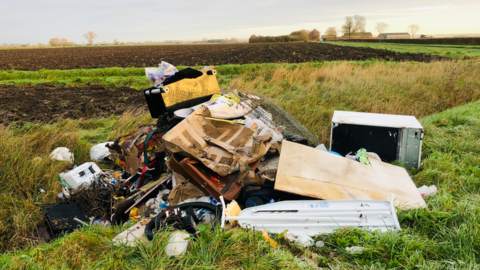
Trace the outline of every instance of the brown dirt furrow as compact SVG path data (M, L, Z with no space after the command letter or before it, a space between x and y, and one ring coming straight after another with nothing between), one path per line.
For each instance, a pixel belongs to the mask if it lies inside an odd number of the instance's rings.
M142 92L131 88L124 87L112 90L108 90L101 86L73 87L67 87L44 84L43 85L27 86L0 85L0 125L7 125L14 122L48 123L63 118L71 118L75 119L84 118L88 118L107 117L111 115L119 115L128 110L133 109L146 109L146 104Z
M117 67L142 67L155 66L162 61L166 61L176 66L183 65L189 66L255 63L294 63L314 61L354 60L379 59L397 61L408 61L429 62L437 60L448 60L449 58L431 55L421 54L401 53L390 51L367 48L359 48L317 43L264 43L262 44L230 44L208 45L189 45L125 46L59 48L51 49L0 50L0 70L12 70L67 69Z

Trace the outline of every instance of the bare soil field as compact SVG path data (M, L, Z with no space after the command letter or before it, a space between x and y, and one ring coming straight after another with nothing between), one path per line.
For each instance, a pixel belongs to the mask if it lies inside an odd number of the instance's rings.
M357 48L318 43L266 43L262 44L231 44L209 45L175 45L151 46L83 47L47 49L0 50L0 70L23 70L30 71L42 69L67 69L115 67L142 67L155 66L162 61L166 61L176 66L183 65L189 66L258 63L296 63L314 61L357 60L379 59L397 61L408 61L427 62L451 59L445 57L423 54L402 53L368 48Z
M47 123L55 121L59 118L71 118L75 119L82 118L107 117L113 114L118 115L133 108L146 108L146 106L143 95L140 91L126 87L113 90L108 90L101 86L77 87L64 87L56 85L44 85L26 86L0 85L0 125L7 125L15 121L23 122L24 121L36 123Z

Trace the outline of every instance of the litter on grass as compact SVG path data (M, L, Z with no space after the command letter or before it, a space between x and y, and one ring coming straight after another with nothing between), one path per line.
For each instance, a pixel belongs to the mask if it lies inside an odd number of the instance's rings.
M74 154L70 152L70 151L68 148L64 147L56 147L58 148L54 149L50 155L50 158L54 160L63 161L67 161L71 163L74 163Z
M419 188L418 187L418 191L421 195L421 196L425 198L435 196L437 192L437 187L435 185L429 186L428 186L425 185Z
M154 86L143 91L151 116L158 119L156 124L134 128L113 141L94 145L90 151L90 158L112 169L101 169L94 161L80 164L69 171L58 173L63 192L59 196L60 208L50 207L45 209L45 218L53 236L87 224L116 225L131 221L135 224L114 238L115 245L133 246L146 239L151 240L158 231L174 229L166 249L167 256L178 256L186 253L191 236L196 236L213 225L220 224L222 228L258 228L273 248L279 245L268 235L287 231L286 238L304 247L324 247L323 241L314 242L313 236L347 227L362 228L371 231L401 230L394 206L411 208L427 206L422 196L427 197L436 192L435 186L417 189L405 169L385 162L385 156L399 156L397 152L368 152L383 147L383 140L371 148L371 138L364 138L364 132L372 126L377 128L385 122L371 120L371 115L357 114L356 124L364 122L365 128L353 127L336 111L332 127L332 134L337 137L340 130L345 129L354 142L340 143L344 137L334 141L334 149L329 150L293 117L262 95L252 92L228 91L220 92L214 67L206 67L201 70L187 69L178 71L173 65L163 62L156 68L146 68L146 75ZM53 159L74 162L73 155L67 148L57 148L51 155ZM63 214L70 224L60 226L51 221ZM351 247L348 252L360 252L361 248ZM64 207L76 208L70 213L65 213ZM375 115L377 120L387 117Z

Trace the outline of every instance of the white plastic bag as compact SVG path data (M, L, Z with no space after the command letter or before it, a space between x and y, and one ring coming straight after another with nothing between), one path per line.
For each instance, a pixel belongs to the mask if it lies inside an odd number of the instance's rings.
M155 87L159 88L163 86L163 82L169 77L173 75L178 71L176 67L166 62L162 61L159 65L159 68L145 68L145 72L146 76Z
M74 161L74 154L70 152L70 151L68 148L64 147L58 147L50 154L50 158L55 160L62 161L67 161L71 163L75 162Z
M315 147L315 148L320 150L328 152L328 150L324 144L321 144Z
M251 101L247 100L240 103L233 103L228 99L223 96L220 96L204 103L190 108L180 109L174 112L175 116L181 118L185 118L192 114L196 110L201 106L205 106L209 108L210 111L213 118L224 119L232 119L244 116L246 114L251 110Z
M298 235L296 239L297 239L296 243L303 247L310 247L314 245L314 240L310 237L309 236L304 234L299 234L301 235Z
M188 245L189 241L188 239L190 235L186 233L177 231L179 232L174 232L169 238L168 243L165 249L165 252L167 256L176 256L185 254L187 250Z
M267 127L262 120L258 119L251 119L251 118L247 120L245 124L245 127L249 128L253 131L255 136L259 134L258 133L266 127Z
M101 161L103 160L111 154L106 146L108 144L112 144L115 142L104 142L106 143L101 143L91 147L90 152L90 158L93 160L97 161Z
M303 247L309 247L313 246L315 242L314 241L312 238L305 234L295 235L291 233L287 233L285 236L286 239L299 245Z
M434 185L428 187L425 185L419 188L418 189L418 190L422 197L425 197L423 198L434 196L436 194L437 190L436 186Z
M259 136L263 136L268 135L272 136L272 141L271 139L270 143L280 142L283 140L283 136L280 131L272 129L268 127L267 127L263 129L258 133Z
M253 130L254 131L254 135L263 136L272 136L272 139L270 143L274 143L283 139L283 136L280 130L280 128L273 129L266 125L262 120L258 119L256 119L248 118L248 119L245 124L245 126Z

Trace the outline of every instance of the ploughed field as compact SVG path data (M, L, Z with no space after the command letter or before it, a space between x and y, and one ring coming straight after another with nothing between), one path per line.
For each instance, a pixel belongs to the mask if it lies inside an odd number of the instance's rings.
M47 49L0 50L0 70L23 70L56 69L68 69L114 67L144 67L155 66L162 61L166 61L176 66L183 65L188 66L256 63L295 63L315 61L358 60L379 59L397 61L408 61L427 62L450 59L445 57L423 54L402 53L368 48L338 46L329 44L315 43L264 43L262 44L230 44L208 45L167 45L143 46L78 47Z
M113 90L108 90L101 86L71 87L66 87L54 85L41 84L43 85L26 86L4 85L0 85L0 125L7 125L14 121L19 122L46 123L55 122L60 118L71 118L75 119L97 117L107 117L111 115L120 115L129 109L146 108L145 101L142 94L137 90L128 87L124 87Z

